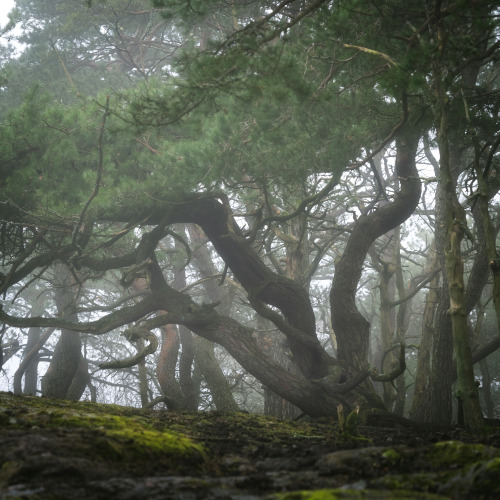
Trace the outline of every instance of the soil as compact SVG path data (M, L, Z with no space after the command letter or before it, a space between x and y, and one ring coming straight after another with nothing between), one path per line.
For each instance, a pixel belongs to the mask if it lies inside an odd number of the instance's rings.
M500 422L490 421L481 436L470 436L460 428L440 429L400 425L392 421L392 427L360 426L347 435L341 431L334 419L283 421L260 415L215 412L183 413L54 400L0 392L0 499L187 499L234 499L249 500L261 498L284 499L495 499L500 497Z

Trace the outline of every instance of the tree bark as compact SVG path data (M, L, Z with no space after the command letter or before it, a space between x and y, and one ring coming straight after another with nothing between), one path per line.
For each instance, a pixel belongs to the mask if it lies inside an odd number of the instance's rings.
M143 408L147 407L149 402L149 389L147 373L146 363L145 359L138 363L137 368L138 366L139 392L142 409ZM145 343L144 339L137 339L136 343L138 351L144 349Z
M436 273L429 285L429 290L426 296L423 315L421 339L417 362L417 367L413 401L409 414L411 419L417 422L428 422L430 418L429 412L430 408L430 392L429 388L431 373L431 355L434 320L438 298L438 291L440 276L437 272L440 268L438 256L434 240L429 249L429 255L427 259L426 272L432 273Z
M226 378L223 373L221 368L215 356L214 349L214 343L202 337L196 336L194 340L194 349L196 364L199 368L210 390L213 402L216 408L221 411L239 411L239 407L233 397Z
M18 394L22 394L22 379L26 369L39 355L40 350L48 339L56 329L55 327L49 327L40 337L36 343L32 347L29 351L27 351L19 366L14 375L14 380L13 384L14 388L14 393Z
M378 208L369 214L361 215L356 221L341 258L336 267L330 294L332 322L338 345L337 356L351 374L359 372L367 365L368 357L370 324L359 311L356 305L356 294L365 259L370 247L377 238L405 221L414 211L419 201L421 188L415 163L416 150L420 136L418 132L409 130L397 139L396 173L400 179L401 187L393 201Z
M52 359L46 373L42 378L42 382L41 387L43 396L53 398L65 399L75 376L80 362L81 352L81 343L79 333L62 328L60 337L56 345ZM76 299L74 290L71 285L74 285L73 279L67 267L61 263L57 263L55 269L58 279L56 283L55 298L59 316L69 321L78 322L78 315L72 311Z
M162 391L167 398L167 406L169 410L181 410L184 405L181 389L175 375L176 373L176 367L180 343L176 326L174 325L165 325L161 330L161 347L156 366L156 375Z
M38 356L29 363L25 370L24 375L24 386L23 393L26 394L36 395L37 391L38 383ZM37 327L29 328L28 334L28 338L25 350L25 355L30 352L33 347L38 341L41 335L41 328Z
M460 245L467 230L465 213L458 200L456 193L456 186L450 168L448 126L448 111L445 97L439 83L437 83L437 95L440 105L440 125L438 131L438 142L440 157L441 184L443 188L444 200L445 244L444 253L446 274L449 298L449 313L451 317L454 350L457 368L457 385L456 396L459 401L459 405L463 406L464 422L469 431L479 431L484 425L483 418L479 402L478 388L475 382L468 332L463 263ZM435 77L440 77L438 72Z
M172 207L169 215L172 222L194 222L201 227L221 257L247 292L250 302L257 308L267 305L274 306L281 312L282 316L270 310L266 311L288 337L293 355L302 373L308 378L320 378L326 375L331 361L316 336L314 312L308 294L304 288L287 277L272 272L249 245L234 220L230 209L227 203L221 203L212 198L200 198ZM153 219L159 218L159 213Z
M194 362L194 341L192 332L183 325L178 325L178 332L179 338L182 347L179 360L179 384L184 402L183 405L184 410L193 411L198 410L199 393L197 393L192 374ZM174 278L173 287L177 290L182 290L186 285L186 278L185 267L176 263L173 270ZM178 255L184 257L184 247L176 237L174 245ZM182 239L185 235L185 229L183 224L179 228Z

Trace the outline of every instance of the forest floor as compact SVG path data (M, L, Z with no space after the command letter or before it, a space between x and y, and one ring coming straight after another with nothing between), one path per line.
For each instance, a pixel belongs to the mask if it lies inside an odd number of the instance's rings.
M231 499L250 500L259 498L280 499L500 499L500 423L490 422L482 437L474 437L457 428L441 429L398 427L360 427L358 438L342 436L335 421L281 421L265 416L216 412L178 413L159 410L143 410L109 405L64 401L0 393L0 499L151 499Z

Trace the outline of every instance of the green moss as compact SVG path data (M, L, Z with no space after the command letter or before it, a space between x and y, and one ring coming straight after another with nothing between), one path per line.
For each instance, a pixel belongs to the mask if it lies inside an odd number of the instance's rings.
M472 480L473 489L477 492L486 493L500 493L500 486L499 482L500 474L500 457L497 457L480 465L480 466L471 471L473 475Z
M270 496L268 500L359 500L363 499L376 500L433 500L443 500L447 497L425 493L422 493L405 490L394 491L366 489L361 490L347 489L324 489L320 490L292 492Z
M487 460L499 454L499 450L480 444L470 444L457 441L445 441L434 444L429 450L428 455L429 464L434 468L458 468L475 463L475 462Z
M479 462L466 467L453 477L449 481L446 486L448 493L466 494L470 498L491 498L494 496L500 499L500 486L499 482L500 472L500 456L484 462Z
M401 455L394 449L390 448L383 452L381 456L391 464L395 464L401 459Z
M3 427L26 429L49 429L74 431L79 430L80 441L74 443L86 457L90 455L96 459L135 462L146 459L152 461L159 460L164 464L184 461L191 466L203 463L206 458L205 451L201 445L193 442L190 438L166 429L156 429L138 410L111 405L103 405L43 399L45 398L6 396L0 394L0 404Z
M282 420L269 416L238 412L222 412L215 411L211 412L198 412L192 415L193 421L190 427L190 432L196 432L197 428L203 431L202 439L206 437L206 433L212 425L219 425L222 420L224 427L231 436L237 437L252 435L258 442L273 443L279 443L283 441L289 442L290 440L305 441L325 441L327 432L331 429L331 425L318 426L312 427L306 422L300 422L288 420ZM182 425L186 426L186 418L190 416L184 413ZM318 427L323 427L324 433L318 433ZM176 428L174 423L172 428Z
M429 473L423 472L422 473L402 474L391 474L381 477L370 482L370 485L374 487L393 491L402 490L410 490L416 492L426 492L435 490L436 484L440 483L440 476L438 473L430 472Z
M38 427L77 428L86 428L101 432L119 440L127 441L127 445L139 452L145 447L150 452L175 454L185 456L192 454L204 454L201 445L195 444L189 439L176 433L165 431L161 432L152 428L139 418L111 415L100 415L84 412L80 412L76 409L53 409L47 410L43 409L30 415L32 422L37 422Z

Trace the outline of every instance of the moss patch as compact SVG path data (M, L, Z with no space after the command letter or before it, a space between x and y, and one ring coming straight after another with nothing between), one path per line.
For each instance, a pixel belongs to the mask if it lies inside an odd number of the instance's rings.
M266 416L243 413L207 412L172 412L161 410L147 410L111 405L64 401L0 393L0 489L7 498L31 498L35 500L62 498L113 498L117 500L135 498L164 499L167 491L169 498L209 498L330 499L382 499L500 498L500 426L481 438L470 436L459 429L379 428L364 426L360 432L372 441L342 439L338 425L331 420L284 421Z
M73 453L90 459L140 465L146 469L155 469L158 464L177 470L187 467L191 470L200 470L206 461L206 455L202 445L195 443L189 438L171 430L155 428L146 418L134 409L123 408L118 406L54 400L29 396L17 396L0 394L0 427L14 429L23 429L25 433L42 431L56 433L60 436L74 435L69 445L74 447Z
M489 447L482 444L474 444L464 443L460 441L443 441L435 444L430 448L427 456L431 466L438 468L457 468L472 464L478 461L483 461L499 455L499 450L495 448Z
M322 489L324 490L305 491L293 492L271 496L268 500L359 500L363 499L376 500L417 500L421 499L434 500L443 500L448 498L443 496L404 490L395 491L366 489L361 490L349 489Z

